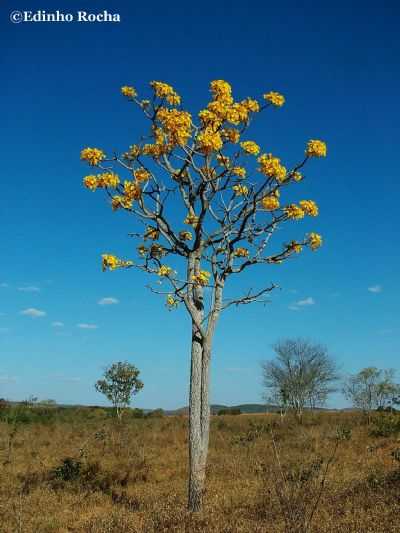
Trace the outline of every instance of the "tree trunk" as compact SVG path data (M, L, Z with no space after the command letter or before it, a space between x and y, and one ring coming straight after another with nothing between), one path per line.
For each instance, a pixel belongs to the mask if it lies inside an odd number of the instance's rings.
M195 326L193 324L192 331L191 368L190 385L189 414L189 482L188 509L193 512L197 512L202 509L206 470L206 465L208 450L210 417L209 394L209 376L210 352L208 348L206 350L204 341L199 337Z

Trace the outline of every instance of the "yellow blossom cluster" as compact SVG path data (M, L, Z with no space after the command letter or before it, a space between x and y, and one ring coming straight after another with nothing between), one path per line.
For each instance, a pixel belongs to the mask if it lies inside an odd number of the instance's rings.
M112 210L115 211L121 208L127 209L131 209L133 204L133 200L131 198L124 196L118 195L116 195L112 197L111 202Z
M184 146L191 134L192 120L190 113L173 108L172 110L164 107L160 107L157 112L156 118L160 123L163 131L166 133L169 143L173 146L177 145ZM156 140L156 144L160 144L160 142L157 143L157 138Z
M137 182L140 183L149 180L151 176L150 172L149 172L143 168L138 168L140 169L135 170L133 174Z
M115 270L116 268L123 267L128 267L133 265L132 261L125 261L120 259L113 255L107 254L103 254L102 257L102 269L104 272L107 268L111 270Z
M197 274L192 276L192 280L194 281L196 285L204 286L208 285L211 274L207 271L202 270Z
M143 146L142 150L142 154L145 155L150 156L154 158L159 158L161 155L169 152L171 148L169 145L151 144L148 143Z
M259 169L258 169L261 173L270 177L274 177L278 182L284 181L286 176L286 168L281 164L280 159L274 156L270 153L266 154L262 154L257 160L260 165Z
M199 116L204 128L210 127L215 133L225 121L235 125L248 121L249 112L255 112L259 110L259 105L255 100L248 98L240 102L233 102L232 91L230 84L223 80L213 80L210 85L210 89L212 93L212 101L207 105L207 109L200 111ZM231 138L229 133L227 138L232 142L238 142L240 135L236 129ZM226 138L225 131L222 137Z
M219 132L214 130L213 126L208 126L198 134L197 139L200 151L206 154L208 154L214 151L218 151L222 148L223 142L221 136Z
M174 296L170 294L167 296L166 303L169 308L175 308L177 307L179 302L173 297Z
M320 140L311 140L307 143L307 147L305 153L308 157L326 157L327 153L327 150L326 143Z
M89 175L84 177L83 182L84 186L89 189L93 191L95 191L96 190L98 186L98 182L96 176L94 175Z
M122 95L129 98L133 98L137 96L137 93L135 89L131 86L123 86L122 88L121 86L121 91Z
M124 196L116 195L112 197L111 205L114 211L120 208L129 209L133 206L133 200L138 200L141 195L141 190L138 182L125 180L124 183Z
M135 145L130 146L128 152L126 152L122 155L125 159L134 160L140 155L141 151L139 146L135 144Z
M231 85L227 82L223 80L215 80L210 83L210 90L212 93L214 101L215 100L223 101L227 103L232 103L233 101L232 94L231 96L232 90Z
M232 106L228 107L225 111L225 120L230 123L234 125L239 125L240 123L244 123L248 121L249 111L248 107L242 102L232 103Z
M197 228L199 221L199 217L198 217L195 215L190 214L188 215L187 215L184 221L184 225L185 224L192 226L193 228Z
M172 268L168 266L164 265L161 265L158 271L158 275L161 277L165 277L170 275L172 272Z
M155 140L155 144L158 145L163 145L165 142L166 138L165 134L161 128L156 126L154 126L153 129L153 135Z
M151 226L148 226L144 235L144 239L146 240L148 239L152 240L156 240L158 239L160 234L158 229Z
M285 215L286 214L289 219L296 219L294 220L302 219L305 215L305 213L302 208L298 206L295 204L291 204L284 208Z
M245 178L246 176L246 170L244 167L238 166L236 166L232 168L231 171L232 174L241 178Z
M192 233L189 231L181 231L179 234L179 238L184 241L191 241L193 237L192 238Z
M97 166L101 161L105 159L105 155L103 151L101 149L88 147L82 150L80 156L81 160L87 161L89 165L93 166Z
M140 256L144 257L147 253L148 252L148 248L143 244L142 244L137 247L137 250Z
M233 128L225 128L221 130L221 135L223 139L230 142L235 144L239 142L240 138L240 133L237 129Z
M234 102L232 95L232 90L230 84L223 80L215 80L210 83L210 88L212 95L212 101L208 104L206 109L200 111L198 115L202 124L202 128L197 137L198 147L201 152L208 154L214 151L218 151L222 148L223 142L230 142L235 143L239 142L240 136L240 132L234 128L220 128L226 122L236 125L248 121L249 112L255 112L259 110L258 102L250 98L245 99L241 102Z
M296 241L291 241L288 246L288 251L292 251L296 253L300 253L302 250L302 245Z
M310 232L308 236L308 242L312 250L315 250L321 246L323 241L321 235L317 234L318 233Z
M245 141L240 143L241 148L242 148L246 153L257 156L260 151L260 147L253 141Z
M234 125L238 125L248 120L249 111L245 105L242 102L232 103L232 98L230 102L218 99L208 103L207 109L210 113L207 123L212 123L214 127L218 127L225 121Z
M247 186L240 184L236 184L238 185L234 185L232 188L236 196L241 196L246 195L248 194L248 190Z
M319 211L318 207L314 201L310 200L300 200L299 204L301 208L305 213L306 214L313 217L318 216Z
M149 84L153 89L156 96L162 99L166 99L169 104L174 105L178 105L181 103L181 99L179 95L175 91L172 86L160 81L153 81Z
M106 172L102 173L97 176L98 183L98 187L110 187L115 188L119 185L120 181L120 179L118 175L112 172Z
M260 111L260 107L258 101L249 97L247 98L241 102L241 106L242 105L250 112L258 112Z
M281 94L277 92L272 91L263 95L263 98L269 102L273 105L277 107L281 107L284 105L285 101L285 97Z
M159 258L166 254L166 250L159 244L158 243L154 243L149 247L151 248L147 248L144 244L139 245L137 248L139 254L143 257L147 255L148 252L152 258Z
M264 197L263 197L261 201L262 205L266 210L271 211L278 209L280 207L280 203L278 198L279 194L270 194ZM280 191L275 191L278 192Z
M93 191L94 191L98 188L104 188L109 187L116 188L120 182L119 176L112 172L105 172L97 175L97 176L93 175L89 175L84 178L83 181L85 187Z
M213 126L215 130L216 129L221 125L221 122L218 118L214 113L207 109L206 109L199 111L198 115L202 123L203 127L209 126L211 127Z
M296 171L292 173L291 176L294 180L294 181L298 182L302 180L303 178L303 176L301 172Z
M249 257L249 250L243 247L239 247L234 250L234 256L237 257Z
M138 182L125 180L124 183L124 193L126 197L132 200L137 200L140 198L141 194L141 190L139 184L137 183Z

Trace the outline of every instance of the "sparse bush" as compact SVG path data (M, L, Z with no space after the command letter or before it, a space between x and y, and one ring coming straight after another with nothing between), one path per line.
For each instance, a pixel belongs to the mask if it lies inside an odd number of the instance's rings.
M381 415L374 420L374 421L370 431L370 435L376 437L386 437L395 436L400 433L400 417L389 415Z
M274 461L263 467L264 491L264 496L269 492L271 480L279 505L281 515L285 525L285 533L309 533L312 529L312 523L324 490L328 471L336 456L339 445L342 439L338 437L329 457L325 458L317 454L310 458L312 448L308 446L307 459L293 458L288 459L284 462L272 431L271 434Z
M82 462L69 457L68 458L63 459L60 465L55 468L54 469L51 474L54 479L65 481L73 481L79 478L82 471Z

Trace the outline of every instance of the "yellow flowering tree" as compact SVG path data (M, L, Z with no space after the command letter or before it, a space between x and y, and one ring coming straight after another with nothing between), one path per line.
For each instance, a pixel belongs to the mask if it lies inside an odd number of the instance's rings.
M153 292L165 295L167 308L173 309L182 304L190 316L192 333L189 414L189 510L198 511L202 507L209 436L210 413L209 404L209 370L214 333L220 313L232 305L247 304L262 300L275 286L261 287L229 300L223 298L224 289L229 279L256 265L268 265L280 263L307 247L315 251L322 243L321 236L314 232L295 240L279 244L279 248L272 248L272 237L277 228L305 217L318 215L318 206L311 199L302 199L296 204L283 202L286 187L295 187L303 178L302 169L310 158L326 157L326 144L320 140L309 140L304 154L293 168L286 168L277 156L266 151L246 135L253 115L272 107L280 108L285 102L283 95L272 91L264 94L260 102L250 97L235 102L230 84L221 79L210 83L211 99L195 118L181 106L181 98L170 85L157 81L150 82L151 98L141 100L132 86L121 87L121 93L129 102L138 106L149 122L149 130L145 139L118 155L110 155L98 148L84 148L80 157L92 167L92 172L84 178L84 185L90 190L104 189L113 211L124 210L133 215L142 229L133 234L139 241L137 246L138 258L123 260L110 253L102 255L102 269L137 268L156 277L166 287L165 291L152 287ZM181 260L181 267L175 271L169 263L171 255ZM181 219L167 214L171 205L175 213L184 213Z

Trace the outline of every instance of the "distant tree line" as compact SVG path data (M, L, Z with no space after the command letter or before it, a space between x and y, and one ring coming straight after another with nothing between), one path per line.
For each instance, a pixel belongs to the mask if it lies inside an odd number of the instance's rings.
M354 408L360 409L367 414L376 409L383 410L392 409L394 405L400 404L400 385L395 382L395 370L381 370L374 367L365 368L356 374L345 377L341 385L337 365L325 346L305 339L283 339L272 346L276 356L262 363L263 384L265 392L264 399L278 407L283 415L291 409L300 420L305 409L313 409L324 406L329 396L333 393L341 391Z

